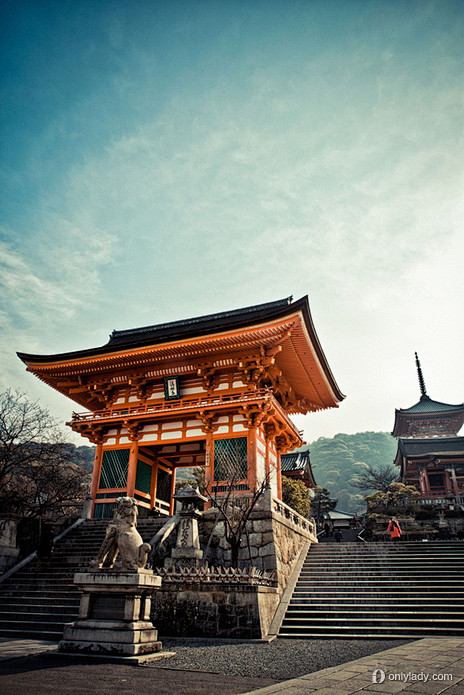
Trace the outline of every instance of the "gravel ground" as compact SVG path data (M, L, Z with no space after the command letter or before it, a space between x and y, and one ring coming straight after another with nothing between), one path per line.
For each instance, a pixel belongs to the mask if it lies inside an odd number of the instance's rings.
M414 640L328 640L310 639L306 640L282 639L267 643L242 642L238 641L222 642L203 640L175 640L163 639L163 650L176 652L176 655L162 662L154 662L150 668L200 671L233 676L268 678L276 680L286 680L408 643Z

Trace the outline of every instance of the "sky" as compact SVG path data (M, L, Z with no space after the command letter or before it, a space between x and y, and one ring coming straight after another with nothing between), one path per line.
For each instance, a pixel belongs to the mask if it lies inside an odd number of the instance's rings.
M395 408L408 408L420 399L413 352L418 351L429 396L442 402L464 402L463 318L464 198L464 3L460 0L131 0L91 1L5 0L1 3L0 320L0 389L19 388L64 423L78 406L28 374L16 351L43 355L104 345L113 330L149 325L308 294L316 330L339 387L346 396L339 408L295 418L307 442L341 432L392 431Z

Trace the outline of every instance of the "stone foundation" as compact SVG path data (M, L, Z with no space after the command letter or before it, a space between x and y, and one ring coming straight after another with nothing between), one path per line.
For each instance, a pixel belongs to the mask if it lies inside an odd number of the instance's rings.
M239 568L252 566L260 570L270 571L275 573L279 590L283 592L302 549L308 541L317 543L311 523L282 502L273 499L272 510L257 510L252 512L248 521L247 534L242 539L239 557ZM200 539L205 558L211 566L230 566L230 551L224 536L224 522L220 520L216 521L216 514L213 509L203 513L203 518L200 524Z
M279 593L277 588L267 586L232 584L214 584L199 586L197 582L170 583L163 579L162 589L157 592L152 604L152 617L163 636L261 639L266 636L273 617L279 603Z

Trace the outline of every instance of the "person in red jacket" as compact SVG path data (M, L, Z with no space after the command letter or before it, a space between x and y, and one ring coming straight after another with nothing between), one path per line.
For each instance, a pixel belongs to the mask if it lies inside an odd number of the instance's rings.
M387 531L390 532L391 540L393 541L397 541L400 539L401 535L401 529L396 517L392 517L390 521L388 526Z

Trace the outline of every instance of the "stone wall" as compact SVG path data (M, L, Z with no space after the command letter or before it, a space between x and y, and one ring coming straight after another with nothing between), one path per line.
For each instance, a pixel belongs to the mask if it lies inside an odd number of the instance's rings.
M242 539L239 557L239 567L255 567L261 570L275 571L278 589L283 592L296 562L303 547L307 541L318 542L311 523L282 502L274 500L271 510L261 509L252 512L248 521L247 532ZM212 566L230 566L230 550L225 539L224 523L213 509L203 513L203 518L200 524L200 538L201 546L204 551L204 559Z
M250 581L232 576L216 583L210 579L189 577L175 579L163 576L161 590L156 592L152 606L152 620L162 636L181 636L243 638L261 638L266 636L292 572L303 548L309 542L317 542L312 523L302 517L282 502L275 500L268 500L263 506L251 512L247 525L247 530L242 539L239 557L239 566ZM230 567L231 552L225 539L224 523L215 509L204 512L199 523L199 536L205 562L221 575L221 568ZM264 578L255 580L254 571L272 573L273 581L266 581L267 586L262 585ZM170 553L169 542L164 551Z
M161 590L157 591L152 602L152 620L161 637L173 636L182 637L202 637L259 639L266 636L279 602L278 588L265 586L240 584L218 584L202 585L197 582L172 583L163 579Z

